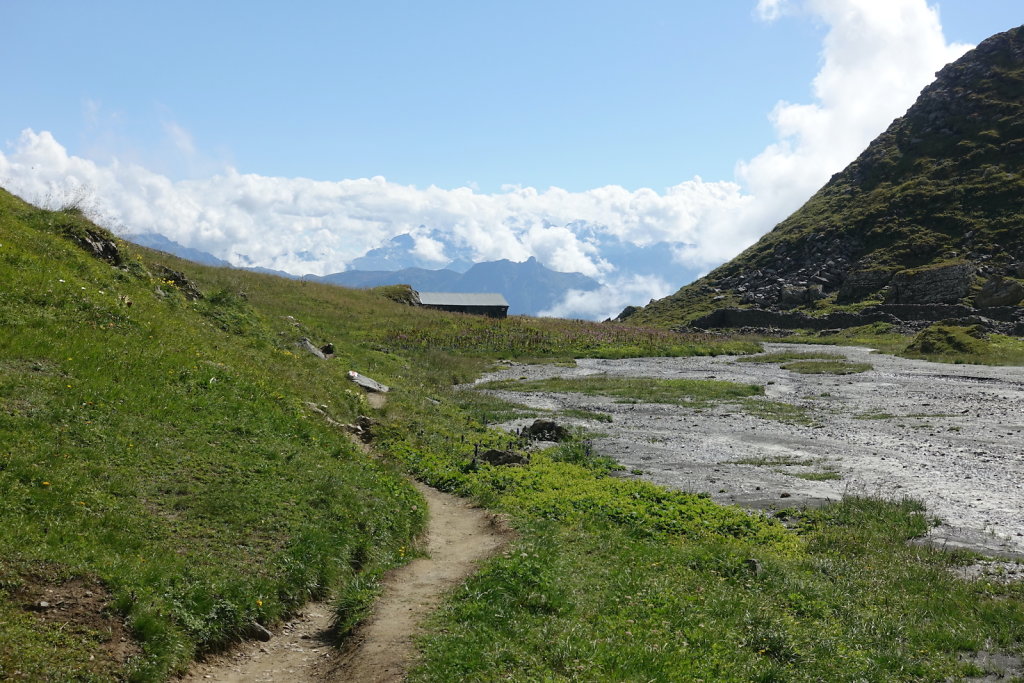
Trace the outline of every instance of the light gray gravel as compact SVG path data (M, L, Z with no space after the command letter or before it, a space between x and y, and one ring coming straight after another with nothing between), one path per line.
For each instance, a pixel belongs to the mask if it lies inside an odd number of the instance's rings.
M969 547L997 555L1024 555L1024 368L937 364L874 354L866 348L765 344L765 351L824 351L841 353L852 361L872 363L874 370L847 376L803 375L783 370L776 364L739 363L733 355L705 358L580 359L575 367L510 365L479 380L586 376L596 374L635 377L713 379L764 385L769 399L808 408L815 426L790 425L746 415L739 406L727 404L700 411L672 405L615 403L613 399L572 394L494 392L507 400L549 410L576 408L610 413L613 423L574 421L604 435L594 438L595 452L615 458L628 469L643 470L643 478L684 490L709 493L716 501L756 508L776 508L816 504L852 493L921 499L931 515L942 520L928 540L940 545ZM813 482L793 475L836 471L842 479ZM753 459L811 463L806 465L757 465L736 463ZM528 423L529 419L504 425L510 429ZM884 414L891 418L863 419Z

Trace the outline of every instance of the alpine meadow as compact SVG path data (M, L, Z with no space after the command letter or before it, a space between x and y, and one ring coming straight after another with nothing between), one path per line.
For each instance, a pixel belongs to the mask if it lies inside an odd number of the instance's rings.
M942 69L913 106L802 206L736 257L672 293L602 322L552 317L477 315L429 308L414 288L381 271L349 272L350 281L382 286L353 289L319 277L199 263L134 243L79 201L44 208L0 187L0 679L15 681L688 681L1024 681L1024 94L1024 25L991 37ZM505 260L488 266L515 289L543 279L544 293L518 305L545 311L572 281L601 292L596 280L550 271L532 257L522 272ZM477 280L445 271L467 301ZM467 557L439 528L477 548ZM403 269L433 283L431 270Z

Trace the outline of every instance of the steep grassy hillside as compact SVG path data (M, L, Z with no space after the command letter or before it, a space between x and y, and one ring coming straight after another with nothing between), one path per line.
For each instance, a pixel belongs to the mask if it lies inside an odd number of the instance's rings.
M188 662L195 653L253 634L253 623L269 624L307 600L346 592L363 577L390 565L424 523L419 495L388 465L366 459L345 436L311 416L304 402L326 403L339 419L352 420L363 408L363 399L350 389L343 364L325 364L295 351L289 321L256 312L236 291L220 289L193 303L169 279L149 274L146 263L124 250L108 253L119 265L88 255L74 240L109 238L75 212L41 212L0 191L0 449L0 612L0 677L31 680L100 677L122 669L135 678L158 678ZM84 588L92 589L94 603L80 604ZM371 364L369 352L359 351L363 366Z
M1020 199L1024 192L1024 26L989 38L971 52L941 71L903 118L899 118L850 165L834 177L801 208L739 256L671 296L650 304L629 319L637 324L680 325L724 306L799 309L815 312L857 308L870 303L972 303L982 284L992 277L1024 285L1024 208Z
M200 653L257 633L254 624L271 624L310 598L364 594L365 581L396 561L423 524L423 502L392 466L367 457L309 405L345 424L372 410L346 375L351 368L395 386L398 399L421 404L427 395L472 377L494 357L709 353L729 348L661 332L574 322L476 319L407 307L382 295L225 269L203 267L119 242L75 211L41 211L0 190L0 451L0 678L102 677L118 671L137 679L162 678ZM300 337L335 345L335 357L323 361L296 345ZM740 342L731 349L752 352L757 346Z

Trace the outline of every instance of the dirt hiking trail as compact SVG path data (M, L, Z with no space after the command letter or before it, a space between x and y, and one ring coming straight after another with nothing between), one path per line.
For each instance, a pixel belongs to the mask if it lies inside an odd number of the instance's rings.
M341 650L330 644L329 629L333 608L325 603L309 603L301 613L281 627L267 643L248 643L233 651L196 664L182 680L188 683L213 681L234 683L275 682L302 683L326 681L390 682L403 680L416 655L415 640L423 621L438 605L444 595L472 573L479 563L499 550L509 538L509 532L496 516L463 500L416 483L428 504L430 514L425 544L428 557L419 558L389 573L385 579L382 592L370 616L356 631Z

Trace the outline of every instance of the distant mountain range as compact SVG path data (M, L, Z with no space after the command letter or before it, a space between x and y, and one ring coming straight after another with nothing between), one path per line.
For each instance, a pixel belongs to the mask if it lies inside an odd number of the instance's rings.
M308 279L350 287L363 288L394 284L407 284L420 291L465 292L497 292L503 294L509 303L509 313L534 315L551 308L563 299L570 289L589 291L600 288L600 282L578 273L561 273L547 268L532 257L524 262L502 260L473 264L464 274L451 269L431 270L420 268L407 268L396 271L370 271L354 270L322 276L305 276Z
M424 258L415 252L415 238L409 234L399 234L380 247L368 251L364 256L356 258L349 263L349 271L399 271L409 268L430 270L432 265L436 269L437 263ZM464 274L473 265L473 261L466 255L446 243L446 253L456 253L457 255L452 261L444 265L444 269ZM444 235L434 229L427 237L439 243L445 244Z
M231 263L218 258L207 252L181 245L158 233L147 233L143 234L127 235L126 239L136 244L156 250L165 252L200 264L213 266L232 267Z
M683 267L674 257L674 251L682 245L662 241L641 246L609 236L595 226L578 220L565 226L587 243L592 245L602 260L614 266L616 273L644 276L656 276L670 283L686 284L699 275L698 269ZM429 270L435 268L438 264L419 255L415 249L416 238L409 234L401 234L349 263L350 270L375 271L397 271L410 268ZM432 230L426 233L426 237L442 246L442 250L451 260L442 267L447 270L465 273L474 265L470 250L453 243L442 231Z
M452 267L436 270L408 266L395 270L352 270L320 276L308 274L302 276L261 268L243 268L248 270L354 288L366 288L396 284L407 284L419 291L462 292L495 292L503 294L509 303L509 315L537 315L561 302L569 290L593 291L601 286L598 281L578 273L562 273L547 268L531 256L525 263L502 260L469 264L461 272ZM134 243L206 265L232 267L229 263L206 252L181 245L159 234L150 233L128 236ZM362 265L395 266L414 262L412 237L400 235L383 248L372 250L354 262Z

